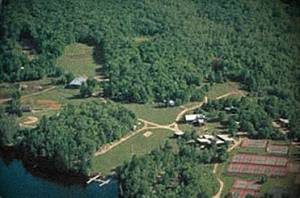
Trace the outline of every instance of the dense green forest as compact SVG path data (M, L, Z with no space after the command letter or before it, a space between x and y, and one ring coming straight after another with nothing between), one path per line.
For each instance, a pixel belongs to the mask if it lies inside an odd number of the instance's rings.
M37 79L44 75L56 76L62 73L55 63L55 59L61 55L65 46L76 41L91 43L101 47L103 54L105 74L110 78L110 82L105 85L105 93L113 99L122 101L143 102L154 100L174 99L178 103L201 98L201 93L195 89L205 80L212 82L223 82L230 78L244 83L246 89L260 93L270 89L273 92L286 94L291 97L300 92L295 83L299 77L299 23L297 23L299 12L298 8L293 2L268 0L264 1L230 0L213 1L207 0L145 1L130 0L122 1L112 1L104 0L100 1L90 0L84 2L71 0L45 2L40 0L23 1L19 0L5 0L3 4L1 18L1 58L0 67L1 71L0 80L5 81L13 81ZM32 47L37 55L31 60L21 51L24 45Z
M78 105L68 105L61 111L55 115L50 117L43 117L36 128L19 130L13 117L8 117L2 112L0 117L1 129L1 146L10 145L14 145L30 154L35 158L45 158L51 162L57 170L64 172L83 174L88 174L92 159L96 150L104 144L109 143L120 138L132 130L136 120L135 115L131 112L123 107L112 103L106 103L91 102Z
M215 147L209 149L201 150L197 145L188 145L186 140L190 140L192 133L186 133L185 138L178 141L178 151L167 142L164 147L155 150L143 157L133 157L131 161L125 164L119 171L122 196L130 198L135 197L151 197L155 198L172 197L201 198L212 197L218 190L218 183L209 163L225 160L224 155L226 155L225 149L218 149Z

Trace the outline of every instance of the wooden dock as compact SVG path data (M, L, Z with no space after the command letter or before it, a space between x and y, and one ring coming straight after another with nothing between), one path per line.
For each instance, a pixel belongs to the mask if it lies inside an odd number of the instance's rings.
M102 174L99 174L89 179L86 183L89 184L92 182L99 182L99 184L100 182L99 187L101 187L107 184L111 181L110 179L104 180L100 179L101 175Z

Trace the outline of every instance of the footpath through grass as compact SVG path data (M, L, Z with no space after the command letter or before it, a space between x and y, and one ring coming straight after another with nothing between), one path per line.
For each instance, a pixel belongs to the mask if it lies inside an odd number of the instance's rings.
M142 131L128 140L122 143L116 147L110 150L106 153L102 155L95 157L93 163L92 172L100 172L105 175L111 172L112 170L121 165L126 161L129 161L134 154L138 156L143 155L148 153L154 149L159 147L159 146L164 144L166 140L176 141L171 139L173 132L165 129L156 129L154 130L148 130ZM153 133L149 137L145 137L143 134L148 131L150 131Z

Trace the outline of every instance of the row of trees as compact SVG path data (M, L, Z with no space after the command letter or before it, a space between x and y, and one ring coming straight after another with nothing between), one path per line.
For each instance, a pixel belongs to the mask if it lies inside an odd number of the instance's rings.
M68 105L60 112L53 116L49 117L43 117L36 128L23 130L19 133L22 140L19 144L20 148L31 154L35 158L39 157L49 160L58 171L81 174L85 175L89 173L92 161L95 151L104 144L109 143L120 138L133 129L136 119L134 114L123 107L110 103L88 102L90 103L84 103L78 106Z
M197 197L201 198L208 197L212 197L218 190L218 183L214 174L208 164L215 160L219 160L216 148L200 150L199 147L186 144L186 140L182 138L181 142L178 142L179 152L167 142L164 146L158 149L154 150L149 154L142 157L138 157L134 156L130 161L120 168L119 173L122 196L125 197L157 197L161 198L168 197L184 197L191 198ZM186 137L184 138L189 139L191 137Z

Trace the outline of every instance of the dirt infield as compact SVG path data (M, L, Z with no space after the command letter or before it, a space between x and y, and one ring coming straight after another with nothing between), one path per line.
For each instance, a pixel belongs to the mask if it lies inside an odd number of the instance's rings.
M36 104L47 108L50 109L56 110L60 109L62 105L55 101L51 100L36 100Z
M152 134L152 132L151 131L147 131L142 135L146 138L147 138L151 136Z
M38 118L33 116L29 116L27 117L26 117L22 123L24 125L32 125L37 123L38 122Z

